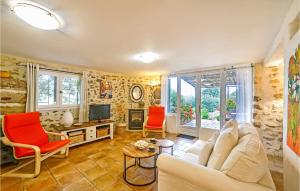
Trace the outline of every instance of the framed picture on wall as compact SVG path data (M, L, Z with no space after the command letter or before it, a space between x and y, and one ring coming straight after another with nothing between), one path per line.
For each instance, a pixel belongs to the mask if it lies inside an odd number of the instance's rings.
M112 97L112 85L111 81L105 80L100 80L100 98L109 99L113 98Z
M299 157L300 155L300 44L298 44L298 46L295 51L293 55L292 54L289 60L288 71L288 119L287 140L287 144Z

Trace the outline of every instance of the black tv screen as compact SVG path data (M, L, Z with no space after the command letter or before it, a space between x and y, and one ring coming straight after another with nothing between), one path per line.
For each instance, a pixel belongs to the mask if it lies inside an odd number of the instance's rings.
M90 121L99 120L106 120L110 119L110 104L96 104L94 105L90 105L89 112L89 119Z

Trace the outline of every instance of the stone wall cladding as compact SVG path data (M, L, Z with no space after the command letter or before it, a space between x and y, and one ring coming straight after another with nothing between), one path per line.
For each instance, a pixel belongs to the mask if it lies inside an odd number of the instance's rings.
M263 64L255 64L254 71L254 88L253 111L253 121L254 125L258 130L268 154L274 157L282 157L283 153L283 148L282 144L283 138L283 75L284 73L283 68L283 64L275 67L264 67Z
M131 102L129 95L130 87L134 84L140 84L143 86L145 93L143 101L147 107L155 103L153 97L154 87L150 85L152 81L159 81L161 76L155 76L141 77L113 74L90 69L84 70L87 71L88 91L88 104L111 104L111 118L117 122L125 122L126 112L128 108L137 108L139 104ZM1 79L0 88L1 92L0 94L1 114L16 113L25 112L26 94L26 67L20 65L19 63L26 63L28 60L24 58L6 55L1 55L1 67L0 71L11 75L9 76L1 75L0 81ZM53 126L59 124L62 116L65 111L64 109L59 109L55 110L41 110L41 122L46 129L51 131ZM51 69L58 69L65 71L82 72L84 68L63 65L54 63L46 63L41 61L31 60L29 62L38 63L43 67ZM108 80L112 82L113 92L112 99L104 99L100 98L100 80ZM75 123L79 118L79 108L71 108L70 110L73 114Z

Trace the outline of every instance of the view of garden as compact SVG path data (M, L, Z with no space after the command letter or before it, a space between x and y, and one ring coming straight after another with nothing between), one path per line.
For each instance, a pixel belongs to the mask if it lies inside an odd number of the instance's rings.
M208 128L213 128L220 129L220 87L205 87L201 89L201 127ZM191 90L188 92L181 93L181 106L180 110L181 116L181 125L193 127L196 127L196 108L195 87L185 81L181 78L181 89L186 91ZM226 107L227 111L226 114L226 118L235 118L236 108L236 98L237 86L228 85L226 88ZM177 83L177 77L173 81L173 86L174 87L170 86L169 95L169 112L175 113L177 109L177 87L175 86Z

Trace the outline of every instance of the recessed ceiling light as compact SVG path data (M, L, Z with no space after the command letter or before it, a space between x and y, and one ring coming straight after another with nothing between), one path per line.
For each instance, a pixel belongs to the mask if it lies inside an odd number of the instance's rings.
M134 59L140 61L144 63L150 63L158 59L159 59L159 55L152 52L143 52L145 53L141 53L134 56Z
M14 13L16 15L21 19L32 26L33 26L40 29L47 30L53 30L58 29L62 27L63 23L59 16L54 13L50 10L38 4L32 2L26 1L19 1L11 5L11 9Z

